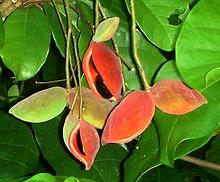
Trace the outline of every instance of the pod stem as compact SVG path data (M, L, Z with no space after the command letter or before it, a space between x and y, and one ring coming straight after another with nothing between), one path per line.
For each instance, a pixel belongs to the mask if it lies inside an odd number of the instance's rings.
M142 81L144 87L144 91L145 89L146 91L150 89L150 87L147 81L145 73L140 61L137 50L137 46L136 31L136 19L135 12L134 1L136 0L130 0L131 13L132 25L131 29L132 45L132 49L134 60L136 64L139 74L140 77Z
M78 46L77 41L76 39L74 30L72 26L72 20L70 12L70 8L68 3L67 0L63 0L66 13L67 20L68 26L68 34L70 29L70 36L72 35L73 46L74 48L74 53L76 61L77 74L79 85L78 87L79 89L80 102L79 109L79 119L83 118L82 117L83 99L82 89L81 78L81 63L79 57L78 50ZM70 62L68 61L69 62L66 61L66 72L68 75L69 69ZM68 50L70 49L67 45L66 49ZM67 44L68 46L68 42L67 40ZM68 76L67 74L67 78L69 78ZM67 54L66 57L68 56ZM67 65L68 62L68 66Z
M96 29L99 23L99 4L100 4L99 0L95 0L95 27Z

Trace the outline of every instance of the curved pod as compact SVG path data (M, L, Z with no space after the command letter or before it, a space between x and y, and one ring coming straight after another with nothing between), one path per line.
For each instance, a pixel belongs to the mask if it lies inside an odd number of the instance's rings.
M120 105L116 106L109 116L102 135L102 142L103 144L110 143L126 143L132 140L139 135L147 128L151 121L153 117L155 108L154 104L148 92L142 91L134 91L130 93L118 104Z

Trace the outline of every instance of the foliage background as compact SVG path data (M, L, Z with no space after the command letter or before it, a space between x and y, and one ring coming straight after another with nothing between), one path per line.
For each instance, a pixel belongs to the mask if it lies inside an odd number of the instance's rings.
M18 8L6 17L7 13L4 8L6 0L1 3L0 8L4 21L0 20L0 114L0 181L32 181L36 180L51 181L124 181L128 182L139 181L184 181L189 182L200 181L204 182L213 181L220 181L220 173L195 166L177 159L188 154L210 161L220 163L219 153L220 145L218 134L220 126L219 114L220 108L218 92L220 88L219 76L220 70L220 14L218 8L220 4L219 0L172 0L168 1L158 0L139 0L135 1L137 29L137 47L139 56L147 77L151 84L162 79L181 79L192 88L200 90L208 100L208 104L188 114L181 116L169 115L157 110L153 121L149 128L136 141L129 143L127 151L123 146L112 144L102 146L90 171L85 171L82 166L67 150L62 139L62 126L67 113L66 109L60 116L45 123L37 124L24 123L8 114L9 108L20 100L42 89L56 85L66 87L64 83L35 84L37 82L65 79L65 39L54 7L49 3L42 4L41 8L34 6ZM131 35L130 30L131 22L129 1L116 0L112 1L100 0L103 11L107 17L120 16L120 24L115 37L121 58L127 61L127 65L123 64L125 83L128 90L142 89L140 79L136 71L131 52ZM77 38L78 46L81 60L91 38L94 22L94 0L79 0L70 2L72 21ZM62 18L66 23L66 17L63 5L58 3L58 8L61 13ZM108 45L113 46L110 40Z

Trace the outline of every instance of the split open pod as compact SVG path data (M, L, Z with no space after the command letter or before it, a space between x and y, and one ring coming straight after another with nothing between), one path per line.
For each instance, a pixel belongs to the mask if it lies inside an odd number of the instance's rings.
M73 87L68 93L67 101L70 109L70 111L65 121L63 129L63 135L64 141L67 147L72 154L79 160L85 164L86 170L90 169L94 161L96 155L100 147L100 140L96 128L103 128L104 125L109 114L114 106L114 104L108 100L104 99L100 99L95 97L94 96L90 89L86 88L82 88L83 100L83 104L82 117L83 118L79 119L79 105L80 101L78 89Z
M135 138L143 132L148 126L152 120L154 113L155 107L153 101L150 96L149 92L143 91L133 91L126 96L114 109L109 116L103 131L102 138L102 142L103 144L112 143L125 143L129 142Z
M119 101L121 96L122 82L122 75L118 56L115 53L115 52L104 43L103 42L99 43L98 43L91 41L91 42L84 55L82 64L84 73L87 80L88 84L92 91L95 96L99 98L104 98L108 99L112 101Z

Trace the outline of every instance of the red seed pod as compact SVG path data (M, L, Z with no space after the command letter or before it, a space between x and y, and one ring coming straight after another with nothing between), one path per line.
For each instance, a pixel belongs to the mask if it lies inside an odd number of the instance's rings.
M100 141L99 136L95 128L94 127L83 120L77 120L75 116L73 116L71 112L70 113L67 117L64 127L63 132L64 141L71 153L86 166L86 170L90 169L94 161L96 155L100 147ZM71 130L69 129L74 128Z
M155 108L154 104L148 92L142 91L134 91L130 93L118 104L120 105L116 106L109 116L102 135L102 142L103 144L110 143L126 143L132 140L142 133L148 126L150 123L153 117Z
M158 82L150 89L150 94L156 106L161 110L167 113L177 115L182 115L192 111L199 107L207 102L206 98L199 92L188 87L182 82L179 80L162 80Z
M100 147L100 142L98 134L95 128L86 122L82 120L81 120L78 125L72 132L69 138L69 146L70 150L75 157L85 164L86 168L86 170L89 170L91 167L94 161L96 155ZM78 140L80 140L80 145Z
M121 70L119 62L119 59L115 53L104 43L99 43L91 42L85 53L82 64L84 73L90 88L93 92L94 95L100 98L105 98L109 99L113 101L120 100L122 85L122 77Z

